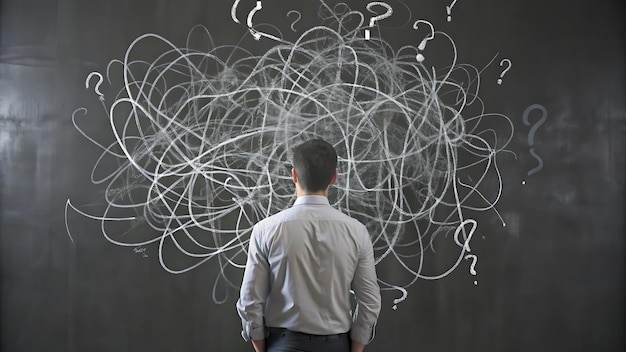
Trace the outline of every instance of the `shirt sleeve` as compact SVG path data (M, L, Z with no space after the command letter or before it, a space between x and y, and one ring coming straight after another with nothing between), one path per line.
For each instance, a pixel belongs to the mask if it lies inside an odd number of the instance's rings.
M357 304L353 319L353 324L351 330L351 339L361 343L367 344L373 340L374 336L375 325L381 308L381 302L380 289L376 275L372 241L365 230L364 240L360 249L357 267L352 284L352 288L355 294Z
M241 286L240 297L237 303L237 309L242 321L242 336L245 341L265 339L264 313L265 305L269 291L269 264L260 241L260 234L258 229L255 225L250 238L247 261Z

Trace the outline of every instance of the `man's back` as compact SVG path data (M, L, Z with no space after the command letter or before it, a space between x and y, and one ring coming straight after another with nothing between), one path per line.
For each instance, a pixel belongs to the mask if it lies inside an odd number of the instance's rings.
M299 197L293 207L260 222L257 226L260 249L267 257L273 283L269 292L265 315L265 324L270 327L284 327L292 330L321 335L350 331L352 319L350 309L350 289L360 258L368 249L369 237L364 225L331 207L325 197L317 196Z

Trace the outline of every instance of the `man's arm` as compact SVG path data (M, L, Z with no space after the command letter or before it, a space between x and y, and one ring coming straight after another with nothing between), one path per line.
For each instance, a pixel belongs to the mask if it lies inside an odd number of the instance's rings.
M375 326L381 307L381 302L380 289L376 275L372 241L366 231L359 254L359 258L352 285L355 296L357 302L357 306L351 332L352 346L352 352L359 352L363 350L365 345L373 339Z
M269 264L266 256L263 252L257 227L255 226L252 232L249 243L248 256L240 291L240 297L237 303L237 309L242 321L242 337L247 341L251 340L262 341L257 344L263 345L261 350L256 351L265 352L265 342L264 309L269 291Z

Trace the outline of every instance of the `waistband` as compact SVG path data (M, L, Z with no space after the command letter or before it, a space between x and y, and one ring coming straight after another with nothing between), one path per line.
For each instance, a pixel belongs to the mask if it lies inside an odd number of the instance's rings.
M307 338L311 340L330 340L342 338L347 337L348 333L333 334L327 335L317 335L300 332L291 330L285 328L267 327L269 334L273 334L285 336L296 336L303 337Z

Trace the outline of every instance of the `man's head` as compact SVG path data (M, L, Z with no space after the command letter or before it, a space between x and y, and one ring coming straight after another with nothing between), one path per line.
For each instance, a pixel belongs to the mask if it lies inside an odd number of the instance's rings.
M293 166L292 175L295 183L299 186L301 190L307 193L319 193L327 190L328 186L334 183L336 179L337 155L333 146L327 142L321 139L313 139L296 146L293 150L292 162Z

